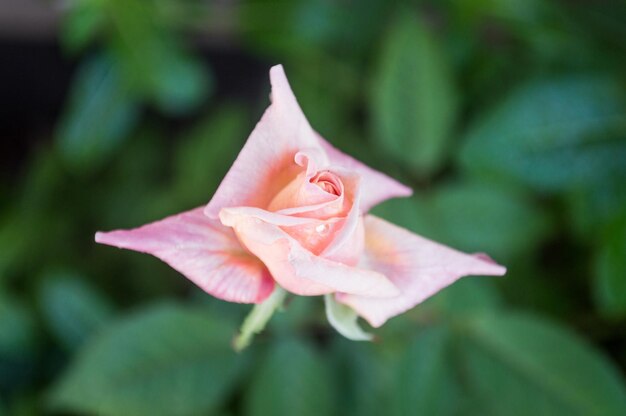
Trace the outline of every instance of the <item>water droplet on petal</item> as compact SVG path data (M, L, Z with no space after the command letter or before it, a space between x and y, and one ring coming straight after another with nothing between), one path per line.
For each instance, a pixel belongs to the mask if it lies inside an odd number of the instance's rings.
M327 224L320 224L315 227L316 232L323 234L329 231L329 225Z

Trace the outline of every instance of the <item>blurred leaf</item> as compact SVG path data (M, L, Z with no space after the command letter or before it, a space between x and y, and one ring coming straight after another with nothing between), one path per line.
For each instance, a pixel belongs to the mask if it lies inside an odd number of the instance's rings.
M465 317L469 313L473 313L498 309L504 305L500 295L496 289L494 280L490 279L472 278L471 277L458 280L458 281L427 300L417 308L415 310L414 314L430 314L431 311L444 314L453 317Z
M316 131L328 138L336 145L345 138L346 130L353 126L352 114L362 88L359 81L360 75L355 68L346 64L325 52L320 52L306 57L286 66L289 81L307 118Z
M459 403L459 387L455 376L449 343L450 336L445 327L424 329L410 345L400 360L394 386L392 390L393 415L452 415L457 414Z
M54 214L54 202L61 192L62 186L66 181L62 171L62 165L56 155L47 145L38 149L29 159L24 169L26 173L24 179L19 184L17 197L11 198L11 203L0 216L0 282L13 270L26 271L28 266L35 266L38 262L32 262L35 258L41 260L52 252L50 240L59 241L59 237L69 224L65 219ZM63 201L66 210L68 201Z
M33 378L36 376L35 359L39 341L38 330L33 313L26 305L11 295L0 293L0 392L7 393L20 388L33 382Z
M423 194L418 197L407 198L389 201L375 208L373 212L428 238L432 239L461 250L472 252L485 252L499 260L504 260L523 255L534 249L551 231L550 218L522 193L517 192L513 189L474 183L453 183L440 186L431 195Z
M106 181L97 193L93 193L94 204L92 210L97 212L98 226L104 228L133 227L145 223L147 219L156 220L183 208L188 210L192 206L180 206L177 198L172 196L163 185L170 179L171 174L166 168L172 155L168 157L167 140L157 128L152 126L142 127L133 133L131 139L126 144L123 151L111 162ZM155 199L164 193L168 193L170 206L164 208ZM184 200L179 203L184 205Z
M2 329L0 332L0 356L4 357L22 354L32 352L36 344L36 327L33 315L23 304L5 294L0 294L0 326Z
M432 234L433 227L429 217L430 215L425 195L421 194L417 195L415 194L408 198L394 198L383 202L372 209L372 213L410 230L414 232L421 233L425 235Z
M626 174L626 165L622 162L626 157L626 106L621 85L610 78L599 76L571 76L558 79L536 81L523 86L480 120L470 129L460 156L462 165L471 172L489 178L508 179L539 190L554 191L572 187L577 184L595 182L608 176Z
M563 415L606 416L626 414L626 391L618 371L611 366L610 362L575 335L558 326L535 317L521 314L500 313L468 319L464 332L468 340L460 344L466 364L466 381L469 388L482 399L488 410L485 414L504 415Z
M205 414L221 403L240 377L244 368L245 360L230 349L230 339L234 330L230 325L214 320L204 312L171 305L164 305L145 310L121 321L89 340L54 391L52 397L53 406L60 409L69 409L77 412L104 415L178 415Z
M62 156L69 165L80 170L92 169L106 160L123 142L137 121L139 113L138 103L129 91L114 61L104 56L100 56L87 62L79 71L57 132L57 143Z
M357 8L353 2L338 2L330 0L307 0L281 1L253 0L240 3L237 8L237 28L245 42L254 50L291 63L302 62L322 52L328 52L345 60L355 60L370 53L370 49L393 7L393 3L379 0L360 0Z
M599 249L595 259L594 271L595 275L595 295L596 301L601 310L608 315L613 315L626 316L626 214L620 220L615 222L608 230L605 240Z
M623 178L615 178L597 181L586 187L582 187L571 192L567 196L568 208L570 220L574 230L582 241L587 241L590 237L594 238L603 233L606 227L610 227L618 218L622 214L626 212L626 189Z
M626 28L623 23L626 18L626 3L620 0L610 0L599 2L573 2L571 7L565 9L579 20L577 24L586 28L586 33L590 36L601 38L609 46L611 53L603 53L601 58L608 58L623 62L624 52L626 46L623 41L626 36Z
M101 0L75 0L68 2L70 6L63 18L60 28L60 39L63 46L70 52L75 53L86 48L89 43L93 41L96 36L103 25L105 18Z
M74 349L80 347L92 334L102 327L113 316L113 309L106 299L85 281L82 277L65 272L48 273L43 280L43 285L40 292L40 299L43 316L54 335L67 349Z
M372 86L371 111L375 136L381 147L422 175L429 175L441 167L450 149L449 140L456 117L456 99L451 70L434 36L422 22L407 12L396 21L386 41Z
M551 226L549 217L523 195L511 189L475 184L449 184L438 189L427 204L431 214L426 220L436 225L435 235L430 237L459 249L475 252L485 252L497 258L507 259L527 253L537 247L550 231Z
M324 0L302 1L282 1L278 2L261 0L254 0L243 3L237 9L238 26L242 33L243 39L253 48L272 55L298 57L320 48L326 42L332 38L333 4Z
M348 306L340 303L336 301L333 293L324 295L326 315L329 323L342 335L347 338L354 341L369 341L373 339L373 335L364 331L357 322L358 316L354 310Z
M287 335L300 331L305 330L315 324L319 324L324 321L318 310L320 305L319 298L315 297L301 296L289 296L285 301L283 308L278 310L269 323L268 326L273 332Z
M249 416L290 416L294 415L305 416L332 415L333 403L332 397L333 389L333 382L325 362L306 344L300 341L290 339L276 343L269 351L267 356L254 376L251 381L250 391L245 395L245 414Z
M139 92L155 102L161 110L175 114L186 112L198 106L207 97L210 87L209 71L199 60L187 52L180 41L165 23L159 20L159 14L154 2L141 0L106 0L106 7L112 26L109 34L113 53L123 69L123 74Z
M341 400L338 401L338 414L344 416L377 416L389 414L390 400L390 393L392 389L393 373L391 366L385 361L379 351L375 351L375 344L369 343L354 343L348 340L336 337L331 350L333 354L331 363L336 384L340 389Z
M455 3L451 10L456 14L458 18L470 20L483 20L487 18L494 18L528 24L537 23L541 15L544 6L541 1L533 0L529 0L522 2L511 0L476 0L469 2Z
M174 161L174 187L183 206L207 203L231 165L242 146L248 134L248 122L245 111L241 107L226 105L222 106L180 138Z

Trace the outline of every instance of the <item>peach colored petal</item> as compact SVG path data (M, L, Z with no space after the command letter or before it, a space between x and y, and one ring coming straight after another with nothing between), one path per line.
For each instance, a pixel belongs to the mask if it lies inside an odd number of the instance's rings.
M282 228L288 223L295 225L293 221L311 221L311 225L322 225L326 224L318 220L284 216L283 220L279 214L256 209L244 208L225 208L219 213L223 225L232 226L240 240L247 248L264 262L277 282L288 291L301 295L320 295L338 291L366 296L384 297L397 295L398 291L383 275L378 272L356 268L317 256L304 248Z
M254 129L234 163L206 208L206 213L210 218L217 219L221 208L237 206L246 206L266 208L276 194L295 178L302 168L294 158L299 151L307 150L307 156L315 159L315 166L328 166L328 159L318 139L301 110L291 90L282 67L278 65L271 68L270 73L272 88L272 103Z
M506 272L505 268L495 263L485 255L468 255L421 237L369 214L365 219L365 254L362 266L386 275L400 290L400 294L393 298L378 299L348 294L336 294L337 300L351 307L374 327L379 327L390 318L408 310L463 276L470 275L502 275Z
M203 206L132 230L120 230L109 232L100 232L95 235L96 242L122 248L151 254L159 258L184 275L206 292L216 297L227 301L243 303L259 303L270 295L274 287L274 282L265 266L241 246L232 229L224 226L218 220L211 220L203 214Z
M326 191L321 187L311 181L319 175L317 166L313 156L310 151L305 150L297 153L294 158L295 163L304 168L296 177L275 195L266 208L268 211L277 211L286 215L309 213L323 208L330 213L335 215L340 212L343 204L343 186L341 183L339 194L332 194Z
M363 213L368 212L370 208L388 199L398 197L404 197L412 195L412 189L404 185L392 178L382 173L371 168L359 161L345 154L334 147L326 140L318 136L322 146L329 158L331 166L336 166L351 170L359 174L362 178L362 184L363 190L361 202L361 208Z
M353 202L345 218L342 228L337 231L333 237L333 239L325 248L321 255L322 257L353 266L357 264L362 254L364 246L364 233L363 218L361 214L361 177L353 173L352 174L344 173L344 181L347 185L345 198Z

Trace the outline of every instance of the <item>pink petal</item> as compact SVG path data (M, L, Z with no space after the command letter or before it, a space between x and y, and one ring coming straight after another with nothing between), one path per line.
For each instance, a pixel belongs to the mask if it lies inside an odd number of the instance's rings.
M503 275L507 269L496 264L484 254L476 255L468 255L421 237L369 214L365 219L365 255L363 266L379 272L388 277L400 291L400 295L393 298L378 299L348 294L337 294L337 300L350 306L374 327L379 327L390 318L408 310L463 276L470 275Z
M366 296L374 296L378 297L393 296L398 293L395 287L381 274L374 271L360 269L317 256L305 249L291 236L281 228L288 224L302 226L298 221L307 221L311 226L324 225L325 221L284 216L259 209L249 208L225 208L219 213L223 224L234 228L237 235L245 246L265 263L275 280L285 289L296 294L310 296L330 293L338 291Z
M294 159L298 165L303 167L302 171L288 184L275 195L266 208L267 210L281 213L287 215L297 215L315 217L319 217L322 213L327 217L340 214L343 206L343 186L341 186L341 196L328 193L311 181L318 171L317 167L310 152L302 151L297 153Z
M314 165L319 167L328 165L328 159L320 144L316 134L312 129L301 110L291 90L282 67L278 65L271 68L270 73L272 88L272 103L254 129L234 163L206 208L206 213L210 218L217 219L221 209L226 207L243 206L266 208L275 195L297 176L301 168L294 159L297 153L306 150L307 157L316 159Z
M361 175L362 179L361 185L363 188L362 193L361 206L362 212L368 212L370 208L390 198L411 196L413 190L388 176L371 168L357 160L347 155L335 148L320 136L319 139L330 160L331 165L342 167L346 169L352 170Z
M259 303L270 295L274 286L274 282L265 266L241 246L231 228L223 226L219 221L210 219L203 214L203 206L132 230L120 230L96 234L96 242L151 254L159 258L181 273L209 294L227 301L243 303Z

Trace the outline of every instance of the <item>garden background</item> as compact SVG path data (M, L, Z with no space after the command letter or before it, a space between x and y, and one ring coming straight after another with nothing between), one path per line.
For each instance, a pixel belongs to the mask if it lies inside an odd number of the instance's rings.
M616 0L332 1L69 0L65 1L1 0L0 13L0 415L8 415L408 415L625 415L626 411L626 2ZM326 321L321 298L293 298L246 352L235 354L229 343L250 307L215 300L154 257L94 244L94 231L136 226L207 203L269 101L269 67L282 62L299 101L312 126L337 147L415 188L414 197L386 202L373 211L426 237L469 252L485 251L510 269L505 278L467 277L376 331L376 343L356 343L341 338Z

